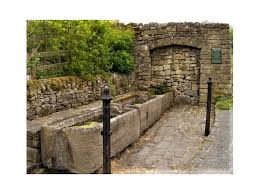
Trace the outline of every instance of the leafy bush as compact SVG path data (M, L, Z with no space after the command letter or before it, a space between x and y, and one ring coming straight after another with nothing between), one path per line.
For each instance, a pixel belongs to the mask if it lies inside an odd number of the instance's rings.
M157 95L161 95L166 93L170 91L170 89L165 82L162 83L153 88L152 89L152 94Z
M121 25L117 21L99 20L36 20L32 21L27 21L27 52L32 52L33 49L37 49L37 52L60 50L71 50L71 64L64 66L64 74L83 76L100 74L108 72L115 72L127 74L134 69L134 65L132 52L133 44L133 33L132 29Z
M216 99L216 108L222 110L230 110L232 108L233 104L233 100L232 96L218 96Z

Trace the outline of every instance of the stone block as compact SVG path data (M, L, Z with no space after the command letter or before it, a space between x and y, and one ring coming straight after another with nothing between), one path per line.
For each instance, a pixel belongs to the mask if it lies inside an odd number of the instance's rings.
M164 94L162 98L162 111L161 111L162 113L166 112L169 108L173 106L174 98L174 94L173 92L169 92L165 94Z
M198 75L189 75L189 80L193 81L197 81L198 79Z
M68 101L72 99L74 97L70 94L62 94L64 95L57 96L57 101L59 102Z
M175 54L174 57L174 59L180 60L185 59L184 55L182 54Z
M201 104L206 103L207 99L207 94L203 93L200 93L200 98L199 96L200 100L200 103L203 103Z
M40 141L31 140L27 140L27 145L28 147L39 148L40 146Z
M42 163L37 163L31 162L27 160L27 174L34 174L34 172L42 167Z
M37 115L40 115L42 111L42 108L41 107L37 107L35 110Z
M41 161L41 159L40 150L35 148L27 147L27 160L33 162L37 163Z
M40 141L40 125L38 128L37 125L34 129L34 126L28 126L30 122L30 120L27 124L27 127L33 128L33 130L27 129L27 140Z
M193 96L198 96L198 92L193 90L186 90L188 91L184 91L184 95L192 96L195 97Z
M35 99L37 100L31 101L31 108L35 108L41 106L42 105L42 101L41 103L40 99Z
M163 70L163 66L152 66L152 70L155 71L162 71Z
M178 75L182 74L182 70L176 70L176 74Z
M41 137L42 157L43 165L46 167L61 170L69 170L73 172L84 173L89 173L94 171L101 165L102 161L102 136L100 135L101 127L102 126L98 125L90 129L72 128L67 127L62 129L58 127L43 127L41 131Z
M140 134L140 116L138 110L132 110L128 112L127 112L112 119L111 120L111 129L112 133L111 140L111 157L115 156L118 152L119 153L129 145L136 141L139 138Z
M147 45L142 45L141 47L140 45L140 50L143 51L148 51L149 50Z
M199 89L199 85L197 84L192 84L191 87L191 89L197 91Z
M166 75L166 72L164 71L159 71L159 75L164 76Z
M163 68L165 70L170 70L170 67L172 66L168 65L164 65Z
M195 70L188 70L186 74L189 75L195 75ZM191 77L190 78L191 80Z
M142 133L150 127L157 121L158 121L161 115L162 107L162 96L157 96L153 99L148 101L143 104L131 106L138 109L140 114L140 133Z
M56 101L56 96L57 95L53 94L51 95L50 96L50 103L55 103Z
M167 46L172 44L172 42L171 38L165 38L157 40L158 46Z
M165 73L166 76L169 76L171 72L170 70L166 70ZM167 77L166 78L167 80Z
M60 128L53 126L47 126L43 127L41 134L42 160L45 167L63 170L68 170L75 173L92 173L100 167L102 166L102 138L101 134L102 126L101 122L96 124L96 125L89 128L68 127ZM112 133L111 138L111 157L112 157L123 150L130 144L136 141L139 137L140 121L138 110L135 109L111 119L111 129Z
M180 96L176 96L174 101L174 105L189 105L190 104L190 100L188 96L178 95Z

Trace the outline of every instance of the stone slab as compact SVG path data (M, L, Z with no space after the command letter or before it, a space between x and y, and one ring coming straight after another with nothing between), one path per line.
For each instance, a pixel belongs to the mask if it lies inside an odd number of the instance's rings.
M139 110L140 118L140 134L142 133L154 124L160 118L162 111L162 95L158 95L160 96L157 96L153 99L148 101L143 104L139 104L131 106L136 108Z
M173 106L174 98L174 94L173 92L169 92L165 94L164 94L162 98L162 111L161 111L162 113L166 112L169 108Z
M35 148L27 147L27 161L29 161L37 163L41 161L41 159L40 150Z
M84 128L68 127L61 129L53 127L44 127L41 134L42 142L41 140L42 150L42 158L44 166L55 169L64 170L68 170L75 173L92 173L100 167L102 166L102 137L101 135L102 125L101 123L91 128ZM111 157L120 152L130 144L136 141L139 136L140 122L138 110L135 109L111 119L111 129L112 133L111 140Z

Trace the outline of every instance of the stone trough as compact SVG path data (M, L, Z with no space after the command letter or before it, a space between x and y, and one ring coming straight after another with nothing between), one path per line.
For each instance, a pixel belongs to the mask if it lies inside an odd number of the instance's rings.
M43 165L49 169L66 170L75 173L92 173L102 166L102 138L101 133L103 125L102 124L102 107L100 106L87 111L86 113L57 121L42 127L41 134L41 153ZM144 94L133 93L117 97L111 102L111 129L112 133L111 140L111 157L113 157L138 139L141 133L148 129L150 127L160 118L161 114L173 105L173 93L168 93L164 95L149 97Z

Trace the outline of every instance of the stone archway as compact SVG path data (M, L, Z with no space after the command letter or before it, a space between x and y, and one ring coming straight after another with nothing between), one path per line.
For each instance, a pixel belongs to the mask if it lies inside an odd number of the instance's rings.
M199 103L199 95L200 73L200 60L199 62L200 54L200 49L193 47L178 45L172 45L170 46L160 47L150 50L151 66L151 72L150 87L152 88L157 86L163 83L166 83L168 87L174 88L177 96L182 96L195 105Z
M177 87L176 94L181 95L185 94L190 97L193 104L197 102L201 105L205 105L207 96L207 82L210 75L215 83L213 90L216 92L213 94L230 94L231 78L230 48L229 39L229 28L228 24L211 24L189 23L171 23L163 24L151 23L142 25L143 24L132 25L135 31L135 37L134 54L136 69L136 83L139 90L146 91L154 85L160 78L156 80L157 73L164 77L167 83L173 87ZM174 65L167 66L163 70L162 67L155 67L160 65L155 63L153 59L158 52L164 52L160 49L163 49L172 47L176 50L178 46L183 47L178 49L189 49L184 52L196 54L189 57L195 57L194 61L200 61L194 66L194 70L189 68L192 63L189 64L188 71L193 70L197 72L189 76L185 73L179 71L174 78L173 74L178 62L173 62ZM211 57L213 48L218 48L221 52L222 62L219 64L212 63ZM187 82L189 77L194 81L192 88L192 82ZM184 59L178 59L188 63L187 59L185 56ZM178 79L182 79L179 84Z

